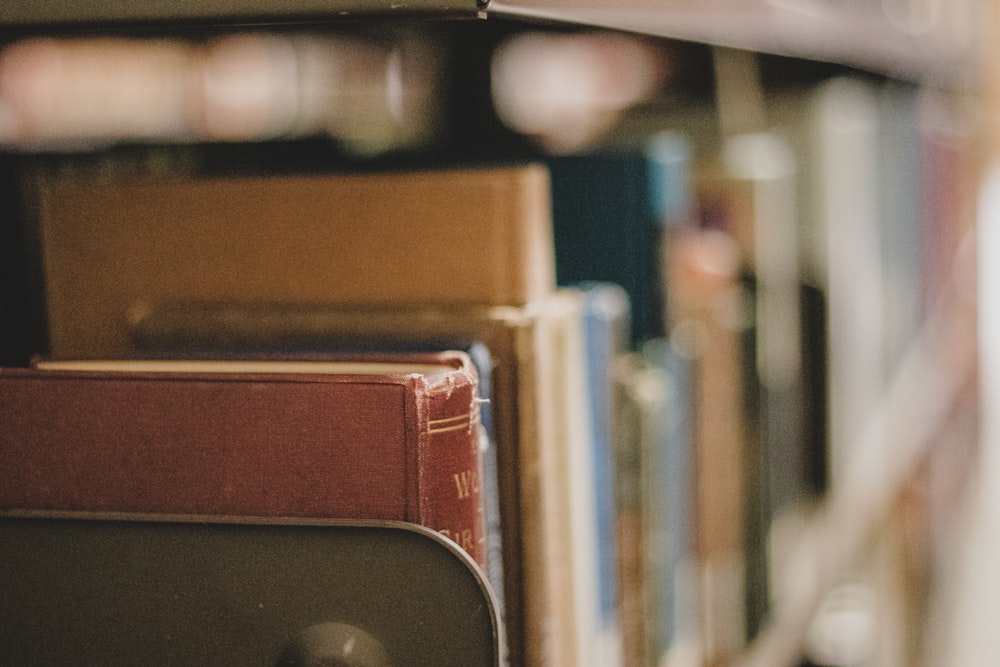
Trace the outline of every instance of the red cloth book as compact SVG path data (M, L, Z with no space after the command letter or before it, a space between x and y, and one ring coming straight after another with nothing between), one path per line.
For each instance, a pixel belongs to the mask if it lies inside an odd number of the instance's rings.
M480 483L479 414L476 370L465 352L448 352L296 362L59 362L26 369L0 369L0 510L224 515L406 521L433 528L452 538L485 568L484 523Z

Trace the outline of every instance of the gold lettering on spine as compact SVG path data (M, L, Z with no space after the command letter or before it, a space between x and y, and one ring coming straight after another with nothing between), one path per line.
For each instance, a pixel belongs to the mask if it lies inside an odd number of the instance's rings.
M439 529L438 532L445 537L451 540L464 550L472 554L477 545L476 535L474 529L461 529L454 531L447 529Z
M479 493L479 475L477 470L466 470L453 475L456 486L458 500L464 500L470 498L473 493Z
M476 546L476 542L473 531L470 529L464 529L454 539L465 551L472 553Z

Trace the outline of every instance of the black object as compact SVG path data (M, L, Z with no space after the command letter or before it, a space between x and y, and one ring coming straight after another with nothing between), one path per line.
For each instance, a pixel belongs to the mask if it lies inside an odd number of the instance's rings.
M60 665L144 666L209 665L215 666L340 665L355 667L447 667L499 666L501 638L495 602L479 568L458 547L432 531L405 523L351 524L307 520L293 523L222 518L117 517L87 516L0 516L0 665L56 667Z

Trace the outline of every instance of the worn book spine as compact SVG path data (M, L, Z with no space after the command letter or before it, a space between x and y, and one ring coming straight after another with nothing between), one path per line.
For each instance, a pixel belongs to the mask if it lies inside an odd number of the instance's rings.
M419 458L422 462L418 469L420 494L420 515L417 522L437 530L454 541L472 556L487 571L488 565L486 542L486 523L483 488L483 459L480 447L481 437L480 404L475 390L476 384L450 374L428 378L425 388L429 413L427 427L426 449ZM471 364L465 372L472 373Z
M0 369L0 465L6 473L0 492L0 509L10 511L67 511L323 518L359 520L400 520L421 524L448 535L485 568L478 440L479 427L475 371L467 360L441 374L339 375L312 373L18 369Z

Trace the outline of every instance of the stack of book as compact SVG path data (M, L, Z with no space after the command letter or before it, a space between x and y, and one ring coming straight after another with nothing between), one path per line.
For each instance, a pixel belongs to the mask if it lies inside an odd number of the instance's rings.
M0 460L10 475L0 500L3 510L402 521L425 525L456 542L484 572L501 613L507 660L512 665L607 665L620 663L616 574L611 375L614 357L628 344L629 296L610 282L557 286L549 168L541 163L471 167L392 169L274 176L42 177L35 185L50 350L30 367L0 370L3 433Z

